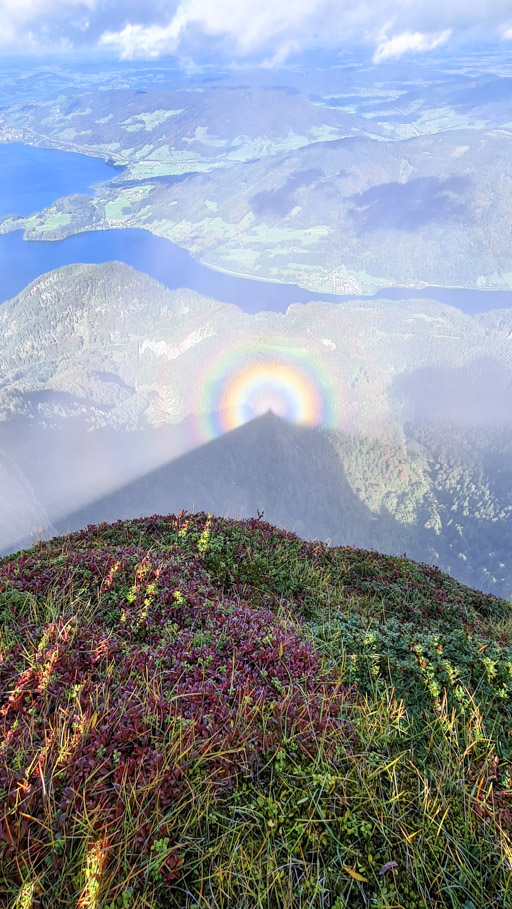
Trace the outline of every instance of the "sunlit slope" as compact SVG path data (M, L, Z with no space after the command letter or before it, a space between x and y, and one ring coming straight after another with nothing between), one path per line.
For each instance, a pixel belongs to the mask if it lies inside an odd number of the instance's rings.
M118 262L99 265L72 265L44 275L0 308L0 367L4 380L0 392L0 418L25 413L51 420L52 414L81 414L90 427L108 426L133 429L178 422L192 412L203 417L197 442L207 441L225 427L211 424L211 412L239 404L236 395L244 392L243 381L235 385L247 365L261 364L264 369L275 363L294 369L303 385L299 394L320 394L316 411L299 411L299 419L348 430L383 430L395 419L394 386L416 370L441 367L459 370L474 366L475 361L493 361L498 372L509 369L512 362L507 332L499 328L507 313L472 317L450 306L427 300L331 303L317 302L290 306L285 314L266 312L251 315L232 305L220 303L188 290L169 291L154 280ZM222 396L227 380L235 382L232 400ZM280 415L294 417L285 409Z
M326 139L358 134L381 136L386 130L364 117L320 105L308 96L312 86L309 79L307 93L280 85L261 85L261 71L250 74L252 85L224 84L201 86L201 81L192 89L189 77L175 70L165 87L157 84L151 75L144 91L112 88L85 94L78 88L67 89L50 100L36 101L28 106L14 104L2 112L3 126L12 130L23 140L102 156L127 166L116 182L158 179L170 175L181 175L190 170L204 172L267 155L271 156ZM219 79L213 77L212 81L223 83L226 73Z
M182 513L88 527L87 531L48 542L0 562L0 705L3 732L0 753L0 898L2 905L92 907L268 907L445 907L510 907L512 763L512 606L462 586L434 568L373 552L308 543L258 520L239 522Z
M103 184L94 199L83 193L64 197L43 211L24 218L8 217L0 224L0 232L25 229L27 239L61 239L83 230L142 228L182 246L208 264L236 274L295 284L316 292L372 295L378 288L440 286L510 290L512 265L507 240L507 215L510 205L510 138L508 130L457 129L436 135L423 135L391 142L376 141L363 135L315 142L246 161L221 162L208 173L193 171L179 179L151 177L151 169L158 168L157 159L138 182ZM498 172L499 190L494 189Z

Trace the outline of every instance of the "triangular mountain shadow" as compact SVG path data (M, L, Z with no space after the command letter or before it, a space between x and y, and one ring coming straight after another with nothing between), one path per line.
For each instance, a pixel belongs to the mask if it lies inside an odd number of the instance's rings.
M346 478L343 466L325 431L293 425L269 412L95 501L57 522L59 533L79 529L90 523L108 522L153 514L173 513L182 509L243 518L263 512L265 520L287 528L305 537L369 547L378 541L377 526L381 524L352 490Z

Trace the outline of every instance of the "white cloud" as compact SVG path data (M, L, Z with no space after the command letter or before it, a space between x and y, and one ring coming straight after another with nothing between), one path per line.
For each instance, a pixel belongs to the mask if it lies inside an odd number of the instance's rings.
M111 45L123 58L153 58L168 54L194 58L219 52L233 59L258 57L268 67L279 65L298 49L341 49L346 46L364 45L370 48L376 62L400 58L403 53L425 53L451 41L454 45L467 39L474 43L512 38L511 10L512 0L488 0L474 4L467 0L0 0L0 47L24 50L31 44L48 49L66 42L70 45Z
M266 47L268 41L280 43L274 52L276 60L283 62L290 52L301 47L296 38L288 35L302 29L309 19L313 19L321 6L325 6L325 0L297 0L292 4L275 0L191 0L182 0L171 19L166 24L130 25L117 32L108 32L101 37L101 43L118 45L123 58L158 56L165 53L174 53L186 30L200 32L207 38L222 39L230 43L237 56L252 53Z
M294 53L300 51L300 45L298 41L294 40L290 40L283 43L270 58L266 58L261 65L266 69L271 69L275 67L280 66L285 63L289 56Z
M0 46L7 46L21 44L26 51L30 46L37 47L40 42L40 34L48 31L52 22L58 22L66 19L71 14L76 16L78 25L86 13L88 18L98 4L100 0L0 0ZM57 43L61 44L67 40L67 35L62 32Z
M408 31L395 35L391 39L385 38L380 41L373 56L373 62L377 64L385 60L392 59L398 59L406 53L413 52L424 52L432 50L448 41L451 34L451 29L447 29L442 32L437 34L427 34L419 32L412 32Z
M180 35L187 24L187 18L179 9L169 24L165 27L155 25L147 26L129 24L121 32L105 32L100 39L100 44L113 44L119 48L122 59L131 59L138 57L151 59L165 54L174 53L178 47Z

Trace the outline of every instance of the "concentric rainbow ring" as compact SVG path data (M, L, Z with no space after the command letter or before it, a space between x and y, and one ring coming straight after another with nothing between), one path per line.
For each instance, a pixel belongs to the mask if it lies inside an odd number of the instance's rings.
M270 410L277 415L297 424L313 426L346 426L354 418L345 383L328 368L330 352L321 351L317 355L309 348L300 348L288 339L267 339L255 340L238 337L217 348L208 359L201 375L197 376L197 394L194 408L201 424L200 433L205 441L232 430Z

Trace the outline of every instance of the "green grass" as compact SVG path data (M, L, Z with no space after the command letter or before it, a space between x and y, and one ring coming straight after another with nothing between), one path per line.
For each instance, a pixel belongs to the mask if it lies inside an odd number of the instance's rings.
M27 908L116 909L182 907L261 909L399 909L512 907L512 605L464 587L434 568L377 553L308 543L257 520L241 522L184 514L102 525L47 543L0 561L0 905Z

